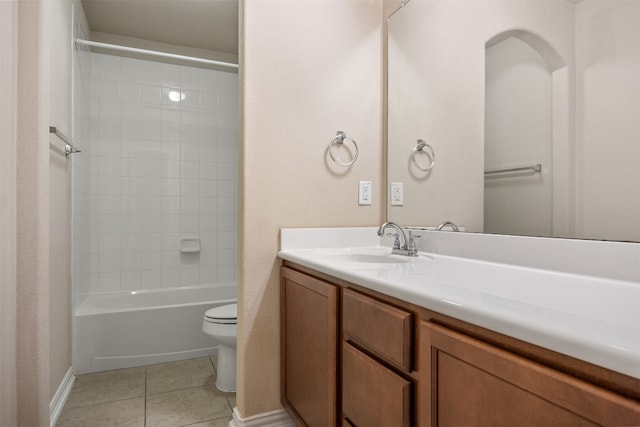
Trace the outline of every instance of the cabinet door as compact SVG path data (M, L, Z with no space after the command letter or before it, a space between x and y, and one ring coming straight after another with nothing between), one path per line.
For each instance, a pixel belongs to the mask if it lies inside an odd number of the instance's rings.
M336 286L284 267L281 271L281 317L281 327L283 387L283 405L290 410L297 424L324 427L336 425L338 412L336 404L338 340L337 303L338 290Z
M640 423L640 403L621 396L461 334L428 322L422 322L420 328L420 354L422 371L425 376L420 392L424 413L431 414L431 425L445 426L478 425L504 426L553 425L636 425Z
M401 377L347 343L343 343L343 357L342 410L345 422L343 425L352 425L358 427L407 427L411 425L411 414L412 386L411 382Z

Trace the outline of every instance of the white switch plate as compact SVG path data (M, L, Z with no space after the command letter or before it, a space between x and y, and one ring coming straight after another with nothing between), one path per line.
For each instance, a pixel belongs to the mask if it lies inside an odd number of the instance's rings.
M372 181L359 181L359 185L358 200L359 205L372 205Z
M402 206L403 204L403 183L396 182L392 182L391 185L391 205L396 206Z

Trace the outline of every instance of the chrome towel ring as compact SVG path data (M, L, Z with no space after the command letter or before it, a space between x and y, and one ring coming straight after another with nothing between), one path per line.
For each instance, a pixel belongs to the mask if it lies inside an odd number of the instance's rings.
M424 172L428 172L434 167L435 163L435 153L432 147L421 139L418 139L416 146L412 149L411 159L417 168ZM428 159L428 163L425 167L419 163L416 157L418 153L423 153Z
M337 135L329 144L327 149L330 157L334 164L339 166L346 167L350 166L355 163L357 159L359 154L359 150L355 140L347 136L345 132L341 131L337 131ZM355 151L352 160L346 163L341 163L337 161L332 152L332 149L336 144L341 145L343 144L345 139L349 140L353 144Z

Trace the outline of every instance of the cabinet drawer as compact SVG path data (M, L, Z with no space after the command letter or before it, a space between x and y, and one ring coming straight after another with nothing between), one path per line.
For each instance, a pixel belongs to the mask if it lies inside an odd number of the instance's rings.
M411 382L399 376L347 343L343 343L343 370L342 401L343 419L347 421L343 426L347 425L372 427L377 426L409 426L411 422L411 414L412 386Z
M412 345L413 329L412 314L403 310L375 300L348 289L344 289L342 313L343 317L343 329L346 335L345 339L355 343L375 353L379 356L407 371L412 370Z

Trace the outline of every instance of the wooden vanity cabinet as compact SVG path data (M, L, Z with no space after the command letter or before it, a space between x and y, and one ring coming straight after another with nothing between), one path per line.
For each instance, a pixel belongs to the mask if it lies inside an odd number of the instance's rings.
M557 353L318 273L291 263L286 263L282 270L282 403L298 426L433 426L640 425L640 380Z
M640 403L515 354L430 322L422 321L420 325L420 353L423 378L420 383L422 395L431 397L421 402L425 413L430 415L429 423L433 426L536 426L559 425L565 426L626 425L640 425Z
M339 340L338 309L339 289L336 285L283 266L281 270L281 350L282 402L297 426L324 427L337 425L338 407L338 344Z

